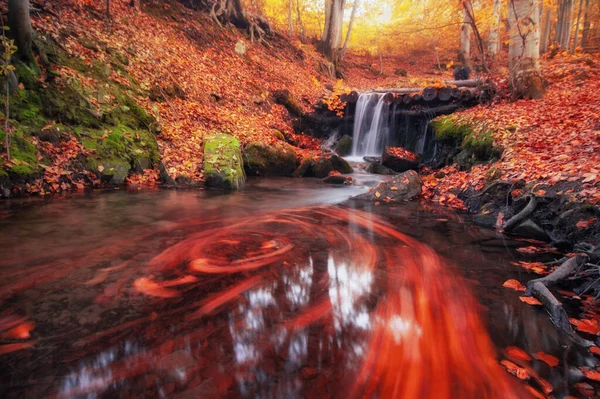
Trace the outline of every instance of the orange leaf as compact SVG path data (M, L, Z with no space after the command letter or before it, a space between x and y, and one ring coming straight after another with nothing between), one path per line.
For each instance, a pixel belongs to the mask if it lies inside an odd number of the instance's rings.
M501 363L506 369L507 371L522 380L526 380L530 378L529 374L526 370L507 360L502 360Z
M544 196L546 193L546 191L544 190L537 190L535 194L539 196Z
M591 380L598 381L600 381L600 372L596 371L596 370L580 367L580 369L586 377L587 378Z
M582 395L586 397L590 397L594 395L595 391L594 387L588 383L582 382L583 383L578 383L574 384L574 386Z
M531 356L528 354L523 350L517 347L513 346L509 347L508 346L505 350L508 356L512 358L528 361L532 360Z
M509 279L503 283L503 287L509 288L513 289L517 291L526 291L526 289L518 280L514 279Z
M543 352L538 352L534 354L535 358L544 362L550 366L550 367L554 367L558 365L559 363L559 359L554 356L547 354Z
M540 301L533 297L520 296L519 298L521 301L530 305L542 305L542 303Z
M176 291L164 288L159 284L147 278L138 278L134 283L134 288L139 292L151 296L161 297L165 298L177 296L178 294Z
M600 355L600 348L596 346L592 346L591 348L590 346L590 352L595 354Z
M30 331L34 329L35 323L30 321L22 323L11 329L2 334L1 337L5 339L26 339L30 337Z
M375 194L376 197L378 198L382 197L381 196L380 192L376 191Z

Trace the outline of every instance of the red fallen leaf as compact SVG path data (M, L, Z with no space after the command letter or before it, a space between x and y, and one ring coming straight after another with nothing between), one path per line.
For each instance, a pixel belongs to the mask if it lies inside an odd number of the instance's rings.
M164 288L159 284L147 278L139 278L134 281L134 286L137 291L144 294L151 296L161 297L165 298L174 297L178 295L177 291L172 290Z
M586 397L590 397L594 395L595 391L594 387L588 383L584 382L580 382L582 383L578 383L574 384L574 388L578 390L582 395Z
M513 289L517 291L526 291L526 289L518 280L514 279L509 279L503 283L503 287L509 288Z
M588 227L589 227L589 225L593 223L598 219L594 218L590 218L586 220L581 220L576 223L576 227L579 229L584 229Z
M529 374L526 370L507 360L502 360L500 363L505 367L508 372L514 375L518 378L522 380L526 380L530 378Z
M600 348L596 346L593 346L589 348L591 353L593 353L599 355L600 355Z
M580 367L580 369L586 377L587 378L591 380L598 381L600 381L600 372L596 371L596 370Z
M595 335L600 335L600 327L594 321L586 319L579 320L573 318L569 318L570 323L575 326L577 330L590 334Z
M29 322L24 322L11 329L0 335L3 339L26 339L30 337L30 331L33 330L35 326L35 322L27 321Z
M536 359L543 361L551 367L556 367L559 363L559 359L554 356L547 354L543 352L538 352L533 355Z
M528 246L526 247L522 247L517 249L518 252L525 253L535 253L540 252L540 248L533 246Z
M540 301L533 297L520 296L519 298L521 301L530 305L542 305L542 303Z
M19 350L28 348L34 345L36 341L31 341L27 342L10 344L0 345L0 355L8 353Z
M505 350L508 356L512 358L519 359L527 361L531 361L532 359L530 355L528 354L523 350L517 347L513 346L509 347L508 346Z
M539 196L544 196L546 193L546 191L544 190L537 190L535 194Z

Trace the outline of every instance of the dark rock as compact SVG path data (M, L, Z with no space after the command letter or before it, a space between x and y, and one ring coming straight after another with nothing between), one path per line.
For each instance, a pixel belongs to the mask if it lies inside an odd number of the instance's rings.
M45 128L34 134L42 141L49 142L55 144L59 143L62 137L62 135L59 128L55 126L50 126L52 127Z
M382 159L382 165L386 166L396 172L404 172L408 170L416 170L418 166L419 160L418 155L411 152L400 147L396 147L395 153L390 147L386 147ZM396 149L400 148L400 150Z
M338 141L335 148L335 152L339 155L342 156L346 156L350 154L352 150L352 138L347 135L343 135Z
M172 186L176 184L174 180L170 175L167 170L165 166L161 161L159 164L159 172L161 180L164 184L170 185Z
M331 154L333 155L330 155L329 159L334 169L335 170L343 174L347 174L352 173L355 171L353 169L350 165L346 160L335 154Z
M397 173L387 167L382 165L379 163L371 163L366 167L365 172L381 175L393 175Z
M363 157L363 158L365 162L376 163L381 163L382 160L381 157L369 156L368 156Z
M328 184L339 185L350 185L353 183L353 179L351 176L337 175L330 175L322 179L323 182Z
M405 69L401 68L399 68L394 71L395 75L405 77L409 74L408 73Z
M104 161L102 165L102 181L112 185L119 185L123 184L128 175L131 168L130 164L126 161L117 159Z
M180 175L178 175L175 179L175 183L180 187L190 187L194 186L194 180L190 177L184 174Z
M527 219L519 225L511 230L511 234L524 237L532 238L537 240L546 241L550 241L550 238L542 228L530 219Z
M100 49L97 43L96 43L90 39L84 37L80 39L80 43L84 48L95 51L96 52L100 50Z
M312 166L312 171L315 177L323 178L329 175L334 169L333 165L328 158L323 156L317 159Z
M422 182L416 171L410 170L394 177L388 181L380 183L377 187L370 189L367 193L354 197L355 199L375 201L396 202L400 202L412 199L420 195L422 190Z
M469 171L473 166L475 162L473 158L473 154L468 150L462 150L455 158L454 162L455 162L458 170L461 171Z
M308 176L311 171L311 167L313 166L313 160L311 156L305 156L301 161L299 166L297 168L293 173L292 176L295 177L303 177Z
M280 142L272 144L265 144L257 142L252 142L245 148L243 156L244 162L244 166L248 175L275 176L291 176L296 168L297 158L295 148L286 143Z
M204 167L205 183L207 188L215 188L233 190L237 189L245 182L245 176L243 166L243 162L239 143L237 139L230 135L224 134L216 134L206 138L204 145Z

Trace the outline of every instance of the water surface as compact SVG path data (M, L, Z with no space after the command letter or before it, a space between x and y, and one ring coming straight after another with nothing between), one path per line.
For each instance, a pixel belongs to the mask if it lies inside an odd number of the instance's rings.
M529 387L541 392L547 379L557 397L579 394L572 387L579 377L575 366L592 365L596 360L568 342L550 323L544 311L521 303L516 292L501 287L506 278L518 278L524 283L531 277L509 262L525 259L514 248L530 244L508 240L494 232L475 227L459 215L413 203L392 206L348 201L348 197L364 191L365 187L329 187L314 179L251 180L241 192L229 196L196 191L99 192L56 199L5 203L0 222L0 345L20 344L23 348L0 354L0 396L5 397L253 397L268 398L321 397L486 398L528 397ZM537 376L524 383L511 376L499 364L507 346L517 346L532 354L541 351L558 356L562 364L552 368L535 359L527 364ZM31 326L30 337L7 334L15 326Z

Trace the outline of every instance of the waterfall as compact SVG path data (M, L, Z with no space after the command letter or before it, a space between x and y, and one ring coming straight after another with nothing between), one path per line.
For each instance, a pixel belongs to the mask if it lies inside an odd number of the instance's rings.
M390 105L385 102L383 94L375 93L366 93L360 95L356 106L355 121L353 131L353 141L352 156L358 157L367 156L381 156L385 145L389 142L391 130L390 127Z
M431 160L437 151L434 133L429 127L430 120L434 118L436 114L428 112L425 107L421 116L396 114L397 109L401 112L401 105L391 105L384 100L385 93L365 93L360 95L357 101L354 116L352 151L351 157L361 162L364 156L371 156L378 157L382 156L385 146L400 146L422 156L422 161Z

